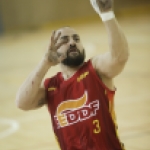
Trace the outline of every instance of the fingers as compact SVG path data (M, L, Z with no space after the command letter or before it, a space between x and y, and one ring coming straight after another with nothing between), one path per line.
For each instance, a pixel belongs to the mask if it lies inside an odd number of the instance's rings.
M58 33L57 37L55 37L56 35L56 31L53 31L51 37L51 42L55 44L56 44L61 34L61 32Z
M51 37L51 43L54 43L55 31L53 31Z
M60 54L56 51L64 44L68 42L61 40L59 40L61 35L61 32L57 32L56 34L56 31L53 31L51 35L51 40L48 50L48 57L49 61L54 63L55 64L59 63L60 62L66 58L66 57L65 55L60 53Z
M53 31L52 35L51 36L51 44L50 48L52 51L56 51L58 49L64 44L67 42L63 41L59 43L58 42L59 39L61 35L61 31L60 33L59 31L56 37L56 31Z
M64 44L68 42L64 41L62 42L61 42L56 45L56 49L58 49Z
M56 44L58 40L61 35L61 32L58 32L58 34L56 38L55 39Z
M100 15L101 13L109 11L113 9L113 0L90 0L91 3L95 11Z

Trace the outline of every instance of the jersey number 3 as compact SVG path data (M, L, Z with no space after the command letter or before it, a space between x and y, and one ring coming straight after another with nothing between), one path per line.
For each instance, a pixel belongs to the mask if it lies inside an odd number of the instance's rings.
M95 125L95 129L94 127L93 131L96 135L97 134L101 132L101 128L100 125L99 120L93 120L93 125Z

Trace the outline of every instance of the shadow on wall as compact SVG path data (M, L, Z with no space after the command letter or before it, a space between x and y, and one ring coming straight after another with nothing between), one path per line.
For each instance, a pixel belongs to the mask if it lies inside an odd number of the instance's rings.
M76 1L70 0L0 0L0 8L1 12L0 25L0 32L3 32L3 28L4 27L5 31L7 31L17 29L24 29L28 28L37 27L47 23L52 22L70 19L83 18L90 18L90 17L95 15L95 13L89 2L91 0L74 0ZM130 7L134 7L138 5L145 5L150 4L150 0L114 0L115 4L115 11L116 11ZM2 27L2 22L4 26Z

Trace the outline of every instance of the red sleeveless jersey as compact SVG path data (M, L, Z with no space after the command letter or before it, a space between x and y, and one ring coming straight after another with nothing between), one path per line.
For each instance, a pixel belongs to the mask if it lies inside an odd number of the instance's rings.
M65 82L60 72L55 76L51 78L46 79L44 84L46 89L48 107L51 117L53 128L55 134L61 150L123 150L122 144L120 142L116 132L116 128L115 117L113 107L113 99L115 92L108 89L102 82L96 73L92 65L90 59L89 61L84 63L84 64L71 78L66 81Z

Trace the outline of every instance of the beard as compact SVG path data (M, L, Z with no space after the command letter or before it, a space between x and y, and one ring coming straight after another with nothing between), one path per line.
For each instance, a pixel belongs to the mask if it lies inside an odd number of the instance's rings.
M67 57L61 62L62 64L67 66L70 67L78 67L79 66L84 62L85 58L85 51L83 48L83 52L81 52L78 50L76 51L80 54L74 56L70 56L69 53L68 51L67 53Z

